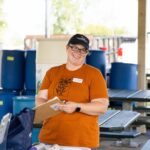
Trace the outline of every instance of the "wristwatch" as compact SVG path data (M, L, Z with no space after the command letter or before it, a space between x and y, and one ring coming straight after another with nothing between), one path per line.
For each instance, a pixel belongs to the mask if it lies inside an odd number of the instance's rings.
M75 112L80 112L81 110L80 104L79 106L78 104L75 110Z

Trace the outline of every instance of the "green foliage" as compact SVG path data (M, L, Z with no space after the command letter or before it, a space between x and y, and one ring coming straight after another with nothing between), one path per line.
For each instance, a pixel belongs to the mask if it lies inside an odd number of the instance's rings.
M3 17L3 12L2 8L3 4L3 0L0 0L0 40L2 37L2 33L3 35L4 29L5 29L7 25Z
M0 20L0 29L2 29L6 27L6 22L2 20Z
M56 34L69 34L71 32L77 32L81 27L82 21L82 17L83 13L82 8L83 6L86 7L88 3L88 0L76 1L78 0L52 0L52 13L54 16L55 20L53 26L53 33ZM79 5L79 1L81 3L85 5Z
M118 35L122 35L127 33L125 29L123 28L109 28L103 25L95 25L91 24L85 27L84 23L82 20L85 8L86 9L88 9L88 7L92 1L90 0L81 0L83 1L77 0L52 0L52 13L54 18L53 29L53 34L68 34L78 32L85 34L98 35L103 36Z
M120 35L126 34L127 33L125 29L123 28L114 28L114 29L106 27L107 26L101 25L96 25L90 24L92 25L89 25L85 28L80 30L80 32L82 32L88 34L96 35L105 36Z
M114 28L113 33L114 31L114 35L123 35L128 33L128 32L125 28L121 27L123 28Z

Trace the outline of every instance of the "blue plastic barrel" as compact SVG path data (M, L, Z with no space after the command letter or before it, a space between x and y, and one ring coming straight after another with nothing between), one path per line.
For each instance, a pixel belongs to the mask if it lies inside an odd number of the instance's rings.
M123 89L134 90L138 89L138 81L137 66L136 64L132 64L119 62L115 62L111 64L110 75L110 79L109 88L114 89Z
M106 61L105 52L100 50L90 50L89 56L88 54L86 58L86 63L99 69L104 77L105 79L106 77Z
M19 113L22 109L26 107L30 108L34 108L35 106L35 96L15 96L17 97L13 97L13 114L15 114ZM32 133L32 143L35 143L39 141L38 139L38 135L40 131L40 129L38 128L33 128Z
M132 64L119 62L115 62L111 64L110 74L109 87L109 88L114 89L123 89L134 90L138 89L138 81L137 66L136 64ZM110 106L115 106L122 107L122 102L118 102L120 101L116 102L110 102ZM133 105L135 105L135 103L130 104Z
M20 50L3 50L2 59L2 77L1 81L2 83L2 87L3 89L7 89L18 90L23 89L24 85L24 72L25 68L24 70L25 60L24 51Z
M10 113L14 112L13 111L13 97L19 94L17 91L2 90L0 90L0 120L1 120L3 116L9 112Z
M36 88L36 64L35 66L36 62L36 51L34 50L29 50L27 51L26 52L26 56L25 71L25 88L28 90L35 90Z
M18 113L23 109L26 107L31 108L35 107L35 96L17 96L13 97L13 114L17 114Z
M22 93L22 95L28 96L29 95L35 96L36 94L36 90L23 90Z

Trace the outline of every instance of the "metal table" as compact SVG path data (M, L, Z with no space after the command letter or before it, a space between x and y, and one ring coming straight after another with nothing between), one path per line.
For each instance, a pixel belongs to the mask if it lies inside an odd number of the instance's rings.
M122 90L116 89L118 90L114 89L108 89L109 100L112 101L122 101L123 103L123 109L127 110L131 110L133 109L131 103L132 102L150 102L150 90Z
M140 113L134 111L124 110L123 111L117 110L108 110L104 115L99 117L99 124L102 132L103 131L122 131L129 127L140 115Z
M134 147L134 148L139 146L139 144L130 140L130 138L134 138L141 134L140 132L134 131L127 131L127 129L129 129L131 124L140 116L140 113L134 111L124 110L108 110L105 114L99 117L99 124L101 132L100 131L102 137L111 138L117 138L120 140L114 142L114 146L121 146Z

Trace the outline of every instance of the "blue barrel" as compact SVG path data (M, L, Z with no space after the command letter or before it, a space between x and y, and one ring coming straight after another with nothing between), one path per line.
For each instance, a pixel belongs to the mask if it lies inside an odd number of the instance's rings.
M86 58L86 63L99 69L104 77L105 79L106 77L106 59L105 52L104 51L96 50L90 50L89 56L88 54Z
M19 93L16 91L2 90L0 90L0 120L1 120L3 116L9 112L10 113L14 112L13 111L13 97L18 95Z
M2 87L3 89L7 89L18 90L23 89L24 85L24 72L25 60L24 51L20 50L3 50L2 59L2 77L1 81L2 83Z
M15 114L19 113L22 109L26 107L30 108L34 108L35 106L35 96L15 96L17 97L13 97L13 114ZM33 128L32 133L32 143L35 143L39 141L38 139L38 135L40 131L40 129L38 128Z
M35 96L36 94L36 90L23 90L22 93L22 95L28 96L29 95Z
M13 97L13 114L17 114L18 113L23 109L26 107L31 108L35 107L35 96L17 96Z
M137 66L136 64L132 64L119 62L115 62L111 64L110 75L110 79L109 88L114 89L125 89L134 90L138 89L138 81Z
M36 88L36 51L34 50L30 50L26 51L26 56L25 71L25 88L28 90L35 90Z
M136 64L132 64L119 62L115 62L111 64L110 74L109 87L109 88L114 89L123 89L134 90L138 89L138 81L137 66ZM113 106L118 107L122 107L122 102L118 102L120 101L116 102L110 102L110 106L113 107ZM135 105L134 101L131 105Z

